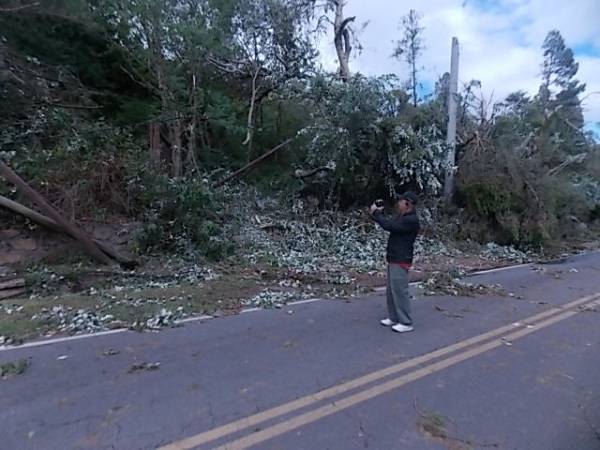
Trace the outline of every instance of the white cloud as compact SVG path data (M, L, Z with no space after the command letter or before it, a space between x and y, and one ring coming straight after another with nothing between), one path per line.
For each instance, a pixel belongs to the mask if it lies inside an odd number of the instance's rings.
M595 124L600 122L600 58L582 57L584 58L579 58L580 65L579 76L581 80L587 83L583 103L585 116L587 121Z
M524 90L531 94L537 93L542 55L541 44L549 30L559 29L568 45L575 49L583 47L600 49L600 0L432 0L425 2L417 0L348 0L346 16L356 15L357 24L369 21L368 25L359 36L364 51L351 62L351 70L373 75L395 73L402 78L407 78L408 70L404 64L391 58L393 43L399 36L398 26L402 16L412 8L422 14L422 24L425 28L424 39L426 48L422 58L423 78L432 83L449 68L451 36L458 37L460 44L460 80L464 82L474 79L482 81L484 93L498 101L515 90ZM576 54L576 59L581 63L578 78L588 86L587 92L600 91L600 55ZM330 33L320 41L324 68L334 70L337 64ZM600 122L600 95L592 95L585 100L586 120L590 122Z

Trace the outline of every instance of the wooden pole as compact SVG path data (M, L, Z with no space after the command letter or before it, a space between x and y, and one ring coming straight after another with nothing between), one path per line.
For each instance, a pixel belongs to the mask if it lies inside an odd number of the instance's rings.
M3 207L15 213L23 216L49 229L60 233L69 234L69 233L53 220L19 203L0 195L0 207ZM123 255L110 245L97 239L92 239L95 244L106 254L121 264L126 268L132 268L138 265L138 262L132 257Z
M213 187L219 187L224 185L229 181L238 177L248 170L275 153L288 144L294 140L291 138L278 145L258 158L257 158L228 176L214 184Z
M452 200L454 189L454 180L456 160L456 140L457 106L458 73L459 67L459 44L457 38L453 36L452 40L450 81L448 97L448 117L447 140L448 150L444 189L444 193L445 201L449 204Z
M0 160L0 173L5 179L14 184L21 193L34 203L52 219L78 241L79 241L88 254L94 258L99 262L110 265L114 262L104 253L99 248L88 235L87 235L76 226L68 221L38 193L32 188L22 179L7 165Z
M15 213L23 216L47 228L57 232L64 233L65 231L53 220L19 203L0 195L0 206Z

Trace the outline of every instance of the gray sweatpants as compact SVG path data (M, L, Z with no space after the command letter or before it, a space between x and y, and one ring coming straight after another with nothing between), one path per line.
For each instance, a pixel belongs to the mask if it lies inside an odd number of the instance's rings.
M404 325L411 326L413 323L411 316L409 291L408 286L409 280L408 271L397 264L388 264L387 269L387 304L389 319L396 323L400 323Z

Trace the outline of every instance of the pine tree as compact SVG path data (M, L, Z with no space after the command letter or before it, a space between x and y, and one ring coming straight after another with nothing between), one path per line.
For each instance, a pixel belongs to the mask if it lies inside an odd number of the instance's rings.
M417 75L420 68L417 65L418 60L421 55L424 48L422 37L422 33L424 29L419 23L420 15L414 10L410 10L408 14L402 18L401 24L402 36L401 40L396 42L396 47L392 56L399 59L403 57L409 66L411 71L409 83L409 89L412 94L412 101L414 106L417 106L418 100L417 88L418 86Z

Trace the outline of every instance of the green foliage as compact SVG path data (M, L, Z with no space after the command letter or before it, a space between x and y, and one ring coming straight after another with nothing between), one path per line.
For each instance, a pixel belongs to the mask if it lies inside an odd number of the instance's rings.
M408 87L412 94L413 106L416 107L418 102L417 89L422 86L417 79L417 72L421 69L418 65L418 61L424 48L422 36L424 29L419 23L421 16L414 10L410 10L408 14L402 18L401 25L402 37L396 44L393 54L393 56L399 59L404 59L409 66L411 75Z
M559 32L551 31L543 44L544 58L541 88L537 96L531 99L524 92L517 92L508 96L505 101L493 107L492 121L480 112L485 110L485 101L477 102L472 89L465 97L463 127L472 137L460 153L458 180L458 201L479 226L478 230L467 226L463 234L469 237L476 237L523 246L539 246L558 240L578 238L587 234L588 228L584 224L593 214L600 198L597 180L599 176L597 146L589 137L583 128L583 116L579 96L586 87L575 80L578 68L571 50L566 47Z
M476 214L489 219L493 219L502 214L509 212L518 212L522 211L522 200L514 193L502 187L502 180L494 182L491 178L486 181L478 182L470 184L462 189L461 193L467 206Z
M329 0L322 11L315 1L275 0L107 1L49 0L14 14L1 14L0 79L4 86L0 103L0 156L70 217L108 218L112 216L144 222L137 241L141 252L164 250L220 259L236 250L230 236L240 224L229 207L241 201L212 190L201 174L232 171L291 136L299 136L294 143L259 166L247 177L264 191L315 196L323 207L349 207L410 188L430 197L438 196L446 164L445 126L447 118L448 74L441 77L432 96L417 103L415 88L410 96L394 76L368 77L357 75L344 84L332 74L314 73L320 12L331 13ZM551 31L543 45L544 61L540 91L534 98L518 91L488 112L477 91L482 85L473 80L460 95L457 202L466 209L463 236L528 246L583 233L583 223L598 217L600 193L598 147L583 129L583 114L579 97L585 87L576 80L578 65L558 32ZM405 20L406 32L400 50L412 69L411 89L416 87L421 28L413 11ZM184 169L167 177L177 152ZM149 142L148 123L156 125L159 142ZM0 182L1 194L16 196L13 188ZM294 168L315 175L296 179ZM159 159L150 164L150 154L158 149ZM254 96L251 120L248 113Z
M313 80L310 102L313 113L310 124L302 130L301 134L307 141L306 164L313 167L326 166L335 169L332 177L314 181L321 186L317 190L333 198L342 207L353 203L370 201L375 195L389 194L393 196L401 189L412 187L430 194L437 194L441 187L440 179L444 169L445 144L442 135L435 125L417 123L420 116L413 113L412 106L408 105L406 94L397 88L396 81L394 77L366 78L357 75L346 84L323 77Z
M40 77L35 81L38 85L29 88L39 87L39 83L46 81L56 90L64 89L66 94L77 98L68 98L66 103L78 104L83 94L82 87L94 92L87 93L94 102L103 106L103 112L107 114L118 114L123 103L148 96L148 89L141 86L126 75L126 71L142 70L137 63L129 58L126 50L115 43L87 16L78 17L53 11L51 5L45 5L38 10L34 8L23 10L22 14L0 14L0 27L8 47L13 51L23 55L31 67L23 67L20 61L13 61L19 68L19 77L35 75ZM69 12L82 12L82 2L77 1L78 5L69 5Z
M41 148L33 148L16 140L13 144L4 146L14 150L2 152L16 172L29 181L65 212L72 216L104 217L116 214L128 216L135 214L139 209L136 199L136 178L145 168L145 155L135 137L127 131L111 127L108 133L106 129L107 125L103 120L90 125L80 125L62 110L50 109L39 110L36 121L43 132L57 137L51 139ZM5 142L9 142L12 137L4 135Z
M212 260L218 260L232 253L234 249L234 245L226 235L221 223L220 207L209 187L206 180L191 179L187 180L176 180L161 178L149 185L149 190L145 193L144 197L148 202L144 215L144 222L143 227L137 238L139 250L145 252L156 250L176 251L187 255L200 254Z

